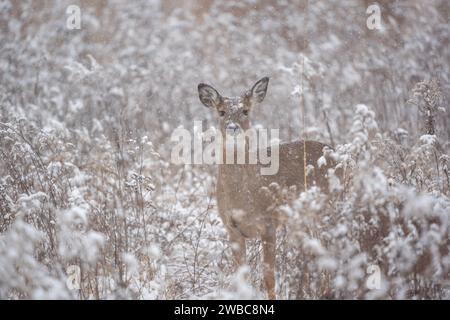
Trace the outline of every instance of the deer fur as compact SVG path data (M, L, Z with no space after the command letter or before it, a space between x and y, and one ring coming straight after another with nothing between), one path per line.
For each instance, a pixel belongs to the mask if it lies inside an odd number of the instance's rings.
M216 193L219 214L228 232L236 266L240 266L246 262L246 239L257 238L262 239L264 280L269 299L275 299L275 268L276 246L276 232L281 223L281 218L277 207L279 203L275 203L273 195L276 191L285 188L293 188L298 192L305 191L305 182L307 187L314 185L320 187L322 191L328 192L327 170L335 164L327 158L327 163L319 166L318 161L327 145L316 141L298 141L279 144L279 171L273 175L264 175L260 173L261 164L219 164L218 171ZM250 119L251 111L264 100L267 90L269 78L265 77L260 80L248 91L241 96L232 98L222 97L217 90L210 86L202 83L198 85L198 89L200 101L207 107L218 111L220 130L224 136L230 132L242 132L251 128ZM309 173L305 180L305 169L312 166L314 170L307 170ZM224 145L224 156L227 151Z

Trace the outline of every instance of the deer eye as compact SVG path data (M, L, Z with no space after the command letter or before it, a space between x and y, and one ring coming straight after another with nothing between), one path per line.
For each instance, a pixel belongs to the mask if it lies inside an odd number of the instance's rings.
M243 110L243 114L246 116L248 116L249 112L248 110Z
M225 111L219 111L219 114L222 118L225 114Z

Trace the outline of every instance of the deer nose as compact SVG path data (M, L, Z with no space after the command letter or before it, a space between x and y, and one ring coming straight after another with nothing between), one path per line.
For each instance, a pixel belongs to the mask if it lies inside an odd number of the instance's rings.
M232 122L227 125L227 130L235 130L239 127L234 123Z
M226 129L229 133L234 134L238 132L239 130L239 126L233 122L229 122L226 128Z

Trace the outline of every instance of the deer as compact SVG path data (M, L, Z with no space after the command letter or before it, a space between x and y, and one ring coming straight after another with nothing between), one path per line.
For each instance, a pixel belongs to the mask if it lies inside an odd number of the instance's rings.
M317 186L324 192L328 192L328 169L333 168L334 164L333 159L327 159L326 164L317 162L323 155L324 149L332 147L318 141L304 140L279 144L279 171L272 175L262 175L260 171L261 163L251 164L234 164L224 163L218 164L218 169L216 187L216 195L218 212L228 234L235 266L240 268L246 261L246 239L260 238L263 249L263 276L267 297L272 300L276 299L275 282L276 238L277 230L282 223L280 212L273 204L273 198L266 192L274 187L295 189L299 194L309 186ZM240 97L224 97L213 87L204 83L198 84L198 92L201 103L208 108L216 111L219 121L219 127L222 135L231 134L235 135L252 128L251 121L251 113L258 105L262 103L266 95L269 81L269 77L264 77L255 83L251 89L244 92ZM224 143L224 155L228 152Z

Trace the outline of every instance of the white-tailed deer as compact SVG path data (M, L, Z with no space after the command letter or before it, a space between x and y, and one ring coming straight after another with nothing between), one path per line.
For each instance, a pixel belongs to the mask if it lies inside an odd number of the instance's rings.
M315 185L321 188L324 192L328 191L327 170L333 166L331 159L327 159L326 164L318 163L319 158L323 156L323 149L328 146L322 143L314 141L299 141L279 145L279 171L273 175L264 175L260 173L261 164L219 164L216 194L219 214L229 234L235 262L238 266L245 263L246 253L245 238L251 238L260 237L263 245L263 259L264 281L269 299L275 299L275 257L276 231L280 223L280 215L268 190L286 188L295 189L299 192L305 189L305 185L309 187ZM250 118L251 112L256 105L262 102L266 95L269 79L265 77L258 81L251 89L239 97L231 98L223 97L212 87L202 83L198 85L199 99L205 106L216 110L219 117L220 129L223 136L231 132L235 134L251 129ZM226 154L226 143L222 154ZM305 178L305 169L308 173Z

